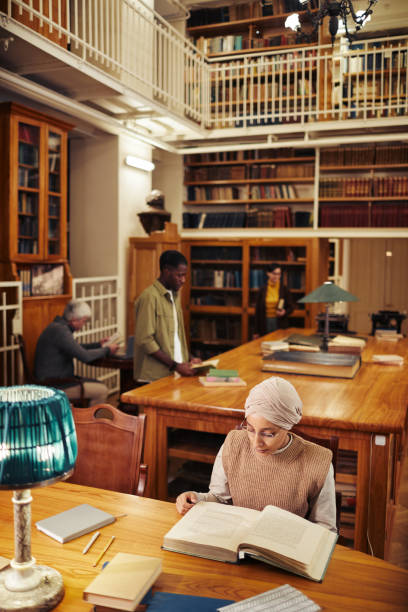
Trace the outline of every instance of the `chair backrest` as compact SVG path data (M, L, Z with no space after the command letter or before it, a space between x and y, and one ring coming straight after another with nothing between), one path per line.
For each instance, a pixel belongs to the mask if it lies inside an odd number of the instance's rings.
M332 463L333 463L334 477L336 477L337 459L339 440L338 436L331 436L322 438L313 436L305 433L295 428L291 431L306 440L327 448L331 450L333 454Z
M27 384L34 382L28 363L23 336L20 334L16 334L15 338L16 338L19 348L23 369L24 382Z
M127 493L142 495L144 491L146 470L146 466L141 466L145 425L145 415L134 416L126 414L107 404L100 404L87 408L72 408L76 429L78 444L78 456L73 475L69 480L74 483Z

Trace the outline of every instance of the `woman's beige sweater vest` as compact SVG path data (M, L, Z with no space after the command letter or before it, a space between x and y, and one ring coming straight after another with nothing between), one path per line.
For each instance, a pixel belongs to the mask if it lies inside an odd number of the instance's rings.
M307 441L293 434L291 443L288 448L278 454L258 455L252 449L246 431L236 430L229 432L224 444L222 458L224 468L232 499L233 505L261 510L268 504L274 505L303 517L307 515L310 507L320 492L327 476L333 454L330 450Z

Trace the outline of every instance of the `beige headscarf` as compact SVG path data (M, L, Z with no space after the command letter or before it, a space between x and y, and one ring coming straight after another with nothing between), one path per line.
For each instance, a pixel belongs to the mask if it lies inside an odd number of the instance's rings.
M272 376L252 388L247 397L245 404L245 417L255 413L260 415L277 426L284 429L289 430L300 421L302 414L302 402L294 386L283 378Z

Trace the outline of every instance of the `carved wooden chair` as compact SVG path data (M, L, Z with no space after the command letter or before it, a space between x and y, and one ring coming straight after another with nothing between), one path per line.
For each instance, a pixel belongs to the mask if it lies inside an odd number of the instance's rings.
M99 404L85 409L72 407L78 443L78 456L73 475L69 481L74 483L143 496L147 478L147 465L141 464L143 448L145 425L145 415L134 416L127 414L108 404Z
M70 400L71 403L75 402L75 405L79 407L87 407L89 403L89 399L85 397L84 390L84 386L82 380L78 377L51 378L43 379L40 381L36 379L30 370L28 363L23 336L19 333L15 337L19 346L20 354L23 368L24 382L28 384L33 384L57 388L64 390L64 385L70 384L80 386L80 397L75 400Z

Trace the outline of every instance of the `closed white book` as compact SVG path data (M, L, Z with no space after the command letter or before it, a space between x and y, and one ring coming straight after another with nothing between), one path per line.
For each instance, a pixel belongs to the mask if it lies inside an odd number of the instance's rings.
M85 503L63 512L49 517L36 522L36 527L41 531L47 535L62 543L67 542L90 532L94 530L105 526L115 521L115 517L108 513Z

